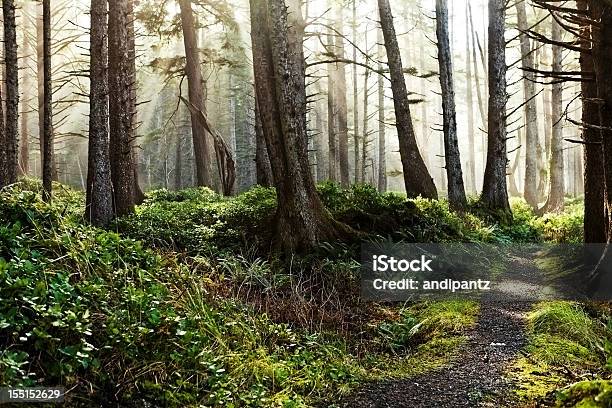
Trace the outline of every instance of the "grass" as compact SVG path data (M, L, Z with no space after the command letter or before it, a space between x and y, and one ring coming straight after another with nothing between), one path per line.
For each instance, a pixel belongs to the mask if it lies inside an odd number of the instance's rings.
M598 304L586 305L574 302L559 301L537 303L528 317L528 341L524 355L514 362L509 374L520 385L516 392L521 400L526 403L541 400L556 400L558 395L560 406L608 406L606 405L582 405L578 402L574 405L567 405L569 400L574 401L579 394L573 393L571 399L568 393L572 393L570 384L595 372L604 377L608 375L607 369L612 333L608 327L609 311L605 305Z

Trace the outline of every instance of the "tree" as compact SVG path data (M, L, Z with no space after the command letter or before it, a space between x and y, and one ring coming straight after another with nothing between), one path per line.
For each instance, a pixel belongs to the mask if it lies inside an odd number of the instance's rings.
M190 110L191 114L192 132L194 150L197 181L198 186L205 186L212 187L211 167L209 162L210 152L208 141L208 136L205 128L197 116L198 112L206 113L206 109L203 92L204 84L201 71L199 51L196 33L196 29L191 2L191 0L179 0L181 20L183 33L186 60L185 71L188 83L188 96L190 104L195 108L196 112Z
M3 147L5 154L3 158L5 169L5 184L11 184L17 182L18 166L19 98L18 75L19 69L17 55L17 43L15 13L15 7L14 0L2 0L3 11L4 39L6 84L5 113L6 117L5 122L5 138Z
M345 188L349 186L349 168L348 135L348 122L347 117L348 113L347 98L346 71L346 64L339 61L336 65L336 71L335 80L333 84L336 88L334 93L336 108L336 123L338 135L338 152L340 179L340 183ZM345 49L342 28L343 17L342 6L338 6L336 11L335 32L335 49L336 57L340 59L345 59Z
M304 22L301 15L299 0L290 0L286 6L284 0L250 0L251 32L256 92L264 135L273 173L277 196L277 205L275 239L277 246L289 250L307 250L321 241L339 238L346 234L346 227L334 221L323 205L317 193L308 162L306 118L305 65L302 45L304 33Z
M132 116L132 126L130 138L132 145L133 162L134 164L133 168L134 174L133 178L134 182L134 199L136 204L140 204L145 200L145 196L140 186L138 178L138 150L136 144L136 134L138 126L137 95L137 81L136 58L136 36L135 27L134 0L128 0L128 46L130 62L129 67L129 72L131 79L131 93L130 97Z
M270 186L274 185L271 165L266 146L266 142L262 123L258 104L256 99L255 111L256 131L256 161L257 183L262 186Z
M583 78L581 83L582 101L582 121L585 125L582 131L582 136L584 143L584 243L601 243L606 242L606 212L604 194L604 173L602 147L602 136L600 130L594 127L600 125L599 107L595 102L597 95L597 84L590 73L594 73L595 69L592 53L591 38L591 26L587 23L583 23L581 27L581 47L586 51L580 52L580 65ZM577 8L583 12L591 13L586 0L576 0Z
M363 180L360 179L360 159L359 136L359 114L358 91L358 67L355 63L352 70L353 76L353 133L354 155L354 182L356 184ZM358 27L357 18L357 0L352 0L352 41L354 46L357 42L357 31ZM353 46L353 60L357 62L357 47ZM367 88L366 90L363 92L367 92Z
M113 216L113 202L109 150L108 109L108 73L107 69L108 55L108 43L107 0L91 0L90 54L90 104L89 127L87 188L86 197L86 217L94 225L105 226L110 222Z
M451 208L459 210L464 209L467 205L458 141L455 102L452 60L448 28L448 7L447 0L436 0L436 26L438 57L442 95L444 144L446 171L448 183L448 197Z
M550 184L548 199L542 211L551 212L562 212L564 207L565 192L564 171L563 136L563 82L559 80L552 80L552 98L551 102L552 116L552 134L550 156L550 168L549 172ZM562 72L562 47L557 45L553 45L552 50L552 72ZM552 24L552 33L551 37L552 41L558 42L562 41L562 28L554 18Z
M52 189L52 183L55 174L53 141L54 139L52 117L52 87L51 54L51 11L50 0L43 0L42 4L43 10L43 17L42 22L43 30L43 50L42 54L43 66L43 104L42 109L43 115L42 130L43 148L42 152L43 156L42 162L43 174L43 196L46 201L51 201Z
M488 142L486 166L484 175L483 190L480 201L485 207L495 210L500 210L504 212L510 212L507 189L506 176L507 155L506 150L507 131L506 124L506 105L508 98L506 87L506 75L507 67L505 57L505 0L489 0L489 25L488 29L489 45L488 75L489 91L488 114Z
M612 76L612 8L594 0L590 2L593 20L599 22L598 26L592 25L592 35L594 40L593 51L593 57L597 89L597 96L600 101L600 125L603 157L604 187L605 204L607 212L606 227L607 237L605 249L599 263L594 270L591 277L591 287L594 291L601 290L605 296L609 296L609 289L612 284L612 273L610 273L609 265L612 260L612 137L612 81L609 80Z
M417 145L411 116L407 90L405 81L400 52L395 31L389 0L378 0L378 4L381 27L383 34L391 78L391 85L393 94L401 160L403 169L404 180L407 196L412 197L437 198L437 191L433 180L424 162Z
M27 12L29 8L29 2L25 1L23 5L22 20L22 66L22 79L23 97L21 103L21 134L19 160L19 166L20 174L25 175L29 174L29 120L28 106L30 91L30 76L28 72L27 58L30 53L30 42L28 38L28 33L31 28L27 21Z
M538 208L538 202L537 185L539 174L537 153L539 144L538 125L537 105L535 85L535 75L533 71L535 67L534 56L527 30L529 29L525 4L527 0L519 0L516 2L517 20L519 33L521 54L522 67L524 76L523 83L525 130L525 154L526 160L524 180L524 197L528 204L533 208Z
M382 75L378 75L377 81L378 99L378 173L378 178L377 183L379 192L387 192L387 187L386 153L386 134L385 111L385 94L384 79ZM384 54L384 48L382 34L382 30L378 30L377 34L378 48L378 57L381 62ZM382 72L383 67L381 63L379 63L377 69ZM364 143L364 158L365 156L365 141ZM367 120L367 117L364 118L364 124ZM365 167L365 162L361 164ZM365 93L367 94L367 85Z
M465 56L466 62L466 98L468 122L468 140L469 152L467 176L468 184L468 189L473 193L477 192L476 179L476 165L475 142L475 131L474 108L474 100L472 76L472 68L470 40L470 31L468 21L468 9L466 6L466 52Z
M132 95L133 79L131 73L131 65L128 26L129 13L128 0L109 1L109 23L108 27L109 49L109 89L110 137L110 158L115 210L116 216L122 216L133 212L135 205L135 190L132 131L133 127L133 114Z

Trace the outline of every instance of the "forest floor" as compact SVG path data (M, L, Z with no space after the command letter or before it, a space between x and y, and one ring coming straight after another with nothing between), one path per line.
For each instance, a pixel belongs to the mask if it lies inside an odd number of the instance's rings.
M361 388L346 401L344 406L357 408L374 407L443 407L512 407L518 405L517 396L513 391L518 385L507 374L512 365L527 342L526 327L526 316L533 305L525 289L538 284L541 272L532 259L525 257L514 258L510 266L512 273L507 278L502 276L502 286L518 289L515 293L507 293L493 292L482 298L478 323L470 333L468 339L458 352L456 357L451 364L415 377L404 379L367 384Z

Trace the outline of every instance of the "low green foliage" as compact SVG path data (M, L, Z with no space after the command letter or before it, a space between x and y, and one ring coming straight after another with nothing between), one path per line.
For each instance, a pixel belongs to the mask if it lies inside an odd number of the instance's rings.
M568 408L572 407L581 408L607 408L612 406L612 382L608 380L596 380L594 381L581 381L561 391L557 394L555 407L564 408Z
M541 399L556 393L560 385L569 383L580 373L607 372L606 364L612 351L612 330L609 324L610 314L607 306L600 304L583 305L575 302L557 301L536 303L533 310L528 316L528 343L525 349L526 356L519 358L514 364L511 374L519 384L518 395L529 401ZM574 401L569 395L560 399L565 402L558 406L601 406L599 405L572 405L567 401Z
M157 253L144 247L140 241L86 225L81 218L82 206L75 197L79 195L68 190L66 202L58 195L51 205L46 204L25 185L0 198L0 385L62 385L71 389L68 406L112 405L137 406L148 404L180 407L193 406L311 406L321 402L337 400L360 382L373 376L385 377L397 350L375 345L410 343L403 351L407 363L392 369L394 375L428 369L445 362L462 339L457 321L448 332L433 321L435 308L462 310L460 306L438 307L435 303L409 312L425 336L408 340L400 330L386 337L377 329L368 334L367 344L359 346L337 332L312 332L274 321L265 314L234 299L210 292L216 278L226 276L231 282L275 289L285 286L284 278L270 262L255 258L230 256L212 261L203 255L193 264L184 264L172 253ZM162 213L181 203L201 214L222 214L223 221L254 218L270 210L262 199L270 190L258 189L231 202L206 190L196 189L178 193L156 192L149 200L156 200L154 213ZM354 269L351 260L320 261L318 267L339 276ZM198 208L194 201L202 201L214 211ZM216 236L215 243L234 233ZM342 278L351 286L356 282ZM151 228L146 234L158 234ZM371 353L353 351L371 349Z

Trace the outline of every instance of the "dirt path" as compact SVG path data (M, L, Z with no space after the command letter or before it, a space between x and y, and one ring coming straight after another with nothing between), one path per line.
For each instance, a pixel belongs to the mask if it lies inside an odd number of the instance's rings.
M458 357L448 366L412 378L365 385L341 405L347 408L384 407L428 408L489 407L514 407L511 381L504 376L509 363L518 357L519 350L525 345L525 314L531 307L531 303L522 299L509 300L507 294L503 296L495 292L483 298L478 324L469 334L469 339L458 352ZM520 287L520 292L533 285L537 282L538 270L530 259L516 257L511 266L513 271L511 280L504 282L506 287Z

